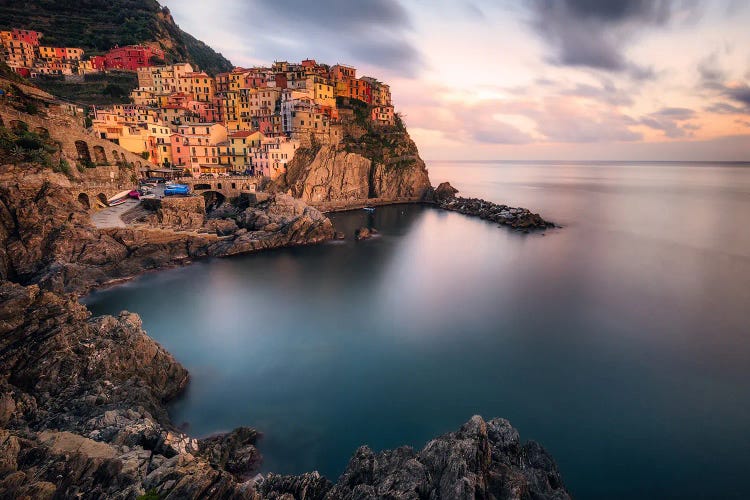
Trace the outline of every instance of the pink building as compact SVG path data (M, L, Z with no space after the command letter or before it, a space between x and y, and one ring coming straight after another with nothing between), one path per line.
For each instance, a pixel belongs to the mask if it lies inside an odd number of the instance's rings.
M190 150L188 140L180 134L172 134L170 137L171 150L173 162L173 166L177 167L190 168L191 164L190 157Z

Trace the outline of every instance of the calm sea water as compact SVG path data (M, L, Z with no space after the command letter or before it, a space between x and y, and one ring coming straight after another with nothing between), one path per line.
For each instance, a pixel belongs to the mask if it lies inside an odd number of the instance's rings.
M147 275L127 284L93 294L85 300L96 315L128 309L142 315L146 330L191 371L192 381L186 395L172 407L173 419L198 437L242 425L255 426L265 434L260 446L265 458L264 470L291 474L316 469L335 480L357 446L365 443L378 450L408 444L420 447L433 436L456 429L474 414L507 417L525 438L539 441L555 456L570 490L579 498L746 498L750 447L750 166L698 164L434 163L430 168L433 183L448 179L464 194L531 208L565 227L542 235L516 233L476 219L419 206L380 207L373 216L361 211L335 215L335 226L351 237L345 242L195 263L188 267ZM355 243L350 235L360 224L379 228L379 238Z

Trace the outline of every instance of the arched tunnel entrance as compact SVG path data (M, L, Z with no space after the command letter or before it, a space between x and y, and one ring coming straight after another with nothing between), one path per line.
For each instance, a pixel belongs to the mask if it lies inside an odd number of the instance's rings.
M215 191L206 191L201 193L204 198L207 212L215 209L222 205L226 199L225 195L219 192Z
M97 199L99 203L100 203L102 207L107 207L108 205L108 203L106 195L104 193L100 193L97 195Z
M83 208L87 210L91 208L90 201L88 195L85 193L80 193L78 196L78 201L81 205Z

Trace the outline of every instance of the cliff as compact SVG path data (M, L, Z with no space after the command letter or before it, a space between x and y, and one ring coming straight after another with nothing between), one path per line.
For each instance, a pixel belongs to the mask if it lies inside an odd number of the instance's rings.
M340 126L341 137L331 134L332 139L323 144L313 140L309 146L298 149L294 157L287 165L287 171L275 181L276 188L323 210L354 208L374 204L431 200L432 191L426 165L419 155L417 147L400 121L394 126L374 126L366 119L355 119Z

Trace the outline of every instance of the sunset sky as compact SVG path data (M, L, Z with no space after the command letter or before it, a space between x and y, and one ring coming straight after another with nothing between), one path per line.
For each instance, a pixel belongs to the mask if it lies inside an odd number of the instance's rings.
M342 63L357 66L359 76L374 76L391 84L396 110L401 112L425 159L750 160L750 2L743 0L626 0L613 1L585 0L474 1L416 0L166 0L179 26L212 46L240 66L266 65L273 61L312 58L329 64Z

